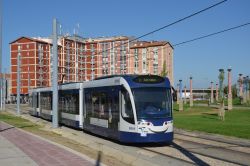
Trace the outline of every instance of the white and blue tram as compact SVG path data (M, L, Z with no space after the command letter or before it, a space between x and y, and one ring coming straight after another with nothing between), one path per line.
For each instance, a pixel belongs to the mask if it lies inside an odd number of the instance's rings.
M59 117L59 122L60 124L82 129L93 133L99 135L117 140L121 142L132 143L161 142L171 142L173 139L173 127L171 86L168 79L154 75L123 75L121 76L112 76L104 77L91 81L79 83L70 83L59 85L58 89L59 99L58 103ZM52 92L50 88L38 88L33 90L32 91L32 109L31 114L37 116L50 120L52 119Z

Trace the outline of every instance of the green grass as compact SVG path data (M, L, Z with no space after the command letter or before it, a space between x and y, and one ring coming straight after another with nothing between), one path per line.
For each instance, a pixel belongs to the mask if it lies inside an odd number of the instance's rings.
M0 115L0 121L2 121L14 126L14 127L21 128L22 128L29 131L34 130L36 130L42 127L40 126L35 124L27 120L17 116L11 114L6 112L1 112Z
M189 130L194 131L199 131L224 135L237 137L242 138L250 139L250 109L241 109L239 110L235 109L231 111L226 111L225 116L225 121L223 121L219 120L218 115L218 110L212 108L206 107L195 107L191 108L187 107L183 112L174 111L174 123L175 127Z
M235 109L231 111L226 111L225 116L225 121L219 120L218 115L218 110L208 107L201 107L195 106L191 108L187 105L184 105L184 111L181 112L177 111L177 106L175 103L174 108L174 123L175 127L193 131L199 131L224 135L237 137L242 138L250 139L250 109ZM39 131L42 126L37 125L27 120L5 112L0 112L0 121L3 121L18 128L24 129L28 131Z

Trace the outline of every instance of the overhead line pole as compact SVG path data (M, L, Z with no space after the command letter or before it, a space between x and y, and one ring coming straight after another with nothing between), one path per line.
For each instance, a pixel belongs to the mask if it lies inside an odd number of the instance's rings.
M22 46L18 45L18 49L17 62L18 63L17 66L17 92L16 90L17 96L17 115L20 115L20 69L21 63L20 65L21 61L20 63L21 59L21 47Z
M52 67L53 71L52 75L52 79L53 99L52 104L53 102L52 115L53 115L52 120L52 127L54 128L58 128L58 54L57 47L58 49L57 42L57 20L55 19L53 19L53 40L53 63L52 61L53 66Z
M0 0L0 72L1 76L0 81L0 110L4 109L3 108L2 101L3 94L2 77L3 76L2 73L2 12L3 14L2 10L3 12L2 8L3 10L2 3L3 5L2 0Z

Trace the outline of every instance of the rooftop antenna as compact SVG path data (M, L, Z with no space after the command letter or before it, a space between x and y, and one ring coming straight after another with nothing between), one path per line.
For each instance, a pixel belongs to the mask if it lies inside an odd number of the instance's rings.
M79 33L80 26L79 23L77 23L75 29L74 27L73 32L74 36L77 36Z
M62 36L62 25L60 23L59 28L59 35Z
M79 34L80 26L79 22L78 24L77 22L77 36Z

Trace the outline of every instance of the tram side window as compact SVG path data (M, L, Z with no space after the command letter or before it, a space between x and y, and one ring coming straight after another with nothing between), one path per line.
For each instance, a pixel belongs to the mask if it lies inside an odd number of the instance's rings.
M108 102L109 98L108 100L108 94L105 92L93 92L92 95L92 116L95 117L104 119L108 119L108 109L109 107Z
M134 118L133 111L130 98L129 95L129 94L124 88L122 91L122 104L121 108L122 106L122 111L121 111L123 119L128 122L133 124L135 123Z
M86 106L86 110L87 114L88 117L92 115L93 114L93 110L92 107L93 109L92 100L91 93L86 93L85 96L86 101L85 99Z
M77 93L61 93L59 99L59 107L60 111L72 114L79 114L79 94Z
M110 122L114 120L111 119L115 119L115 120L119 119L119 102L118 92L116 96L113 92L107 91L93 91L85 94L86 98L86 105L87 115L91 117L99 118L109 120Z
M45 93L41 93L41 108L47 110L52 110L52 93L48 92L43 92Z
M32 93L31 101L32 99L31 104L31 105L34 109L34 107L37 108L38 106L38 94L36 93Z

